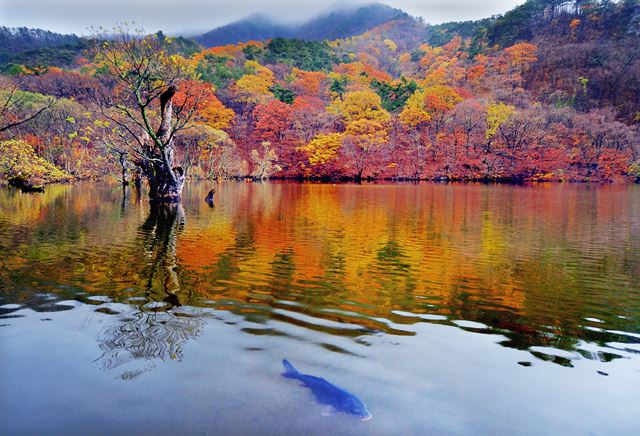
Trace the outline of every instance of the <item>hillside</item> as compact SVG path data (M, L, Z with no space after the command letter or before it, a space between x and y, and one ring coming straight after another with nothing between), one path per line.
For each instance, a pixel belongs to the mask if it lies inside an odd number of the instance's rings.
M492 51L496 48L505 48L520 42L529 42L537 47L536 62L526 74L526 88L548 103L557 105L572 104L587 108L608 106L615 107L621 117L631 122L637 115L640 105L640 5L637 0L625 0L615 3L608 1L594 2L547 0L530 0L503 15L482 20L442 24L428 27L427 42L434 46L441 46L461 35L467 41L464 45L466 54L471 57Z
M63 66L71 66L82 50L86 48L86 41L74 35L64 35L40 29L18 28L10 28L2 26L0 30L0 71L8 71L12 65L24 65L28 67L33 67L46 65Z
M299 25L290 25L280 24L276 21L266 16L257 14L215 29L193 39L206 47L224 45L253 40L263 40L277 37L302 39L316 41L337 39L360 34L382 24L408 15L402 11L382 4L372 4L351 9L335 10Z
M188 40L165 37L161 32L137 40L142 54L152 52L158 72L146 77L161 77L168 73L180 75L170 82L180 88L177 116L184 117L182 110L192 110L189 129L176 136L176 159L195 177L263 177L345 179L349 178L511 181L612 181L640 180L640 7L636 1L602 2L530 0L506 14L473 22L427 25L404 14L354 35L328 40L277 37L201 49ZM36 70L17 65L0 85L0 119L8 120L6 139L20 138L44 159L76 177L99 177L114 172L120 163L104 144L122 141L131 148L131 135L143 125L136 117L130 125L122 119L138 110L120 81L129 79L86 51L83 63L62 69L49 65ZM28 118L51 102L50 96L58 102L35 121ZM116 47L108 55L132 56L139 51ZM158 105L152 98L149 108L157 113ZM107 111L96 105L117 103ZM340 25L325 31L338 33ZM1 103L16 96L11 105ZM97 49L112 43L106 39Z
M31 29L23 27L19 28L11 28L0 25L0 46L2 50L8 53L17 53L29 50L35 50L48 47L71 46L82 45L82 40L75 35L68 35L60 34L40 29Z

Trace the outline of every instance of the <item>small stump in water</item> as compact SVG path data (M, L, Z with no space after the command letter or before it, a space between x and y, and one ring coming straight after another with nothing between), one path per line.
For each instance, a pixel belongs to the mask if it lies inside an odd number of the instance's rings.
M213 207L214 203L214 200L215 188L213 189L211 189L205 198L205 200L210 207Z

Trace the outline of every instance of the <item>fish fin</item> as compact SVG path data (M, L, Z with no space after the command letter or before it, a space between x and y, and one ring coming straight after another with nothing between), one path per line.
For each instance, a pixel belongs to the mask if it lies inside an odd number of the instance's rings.
M294 377L300 373L297 370L287 359L283 359L282 363L286 372L282 376L289 377Z
M340 413L337 409L330 405L325 405L321 410L321 415L324 416L333 416L339 413Z

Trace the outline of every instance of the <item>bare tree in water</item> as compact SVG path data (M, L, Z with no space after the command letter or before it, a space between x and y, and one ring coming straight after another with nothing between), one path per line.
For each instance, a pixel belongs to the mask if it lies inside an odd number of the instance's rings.
M142 170L149 183L151 202L179 203L185 178L184 169L174 163L174 140L180 131L188 127L193 117L203 103L202 96L192 87L193 68L187 60L177 55L171 55L166 52L167 39L158 35L144 36L141 31L132 36L127 29L121 29L110 35L97 35L94 52L98 69L98 75L104 90L96 92L95 98L103 117L128 135L129 153L132 159Z

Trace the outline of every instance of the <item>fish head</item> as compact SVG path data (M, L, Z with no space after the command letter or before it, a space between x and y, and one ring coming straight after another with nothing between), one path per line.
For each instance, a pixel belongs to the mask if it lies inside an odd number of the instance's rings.
M369 420L372 416L363 402L356 397L352 395L346 402L345 407L345 411L350 414L358 417L363 420Z

